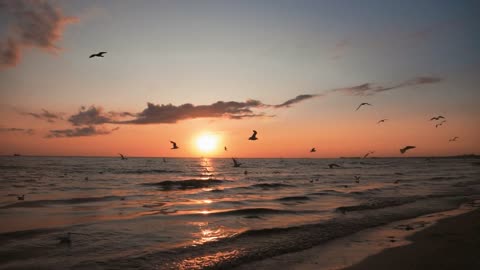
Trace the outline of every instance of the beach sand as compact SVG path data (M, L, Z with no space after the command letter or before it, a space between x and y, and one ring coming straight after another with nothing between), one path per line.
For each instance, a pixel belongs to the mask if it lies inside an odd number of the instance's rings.
M413 269L480 269L480 209L474 210L473 206L465 206L459 209L427 215L412 219L395 222L387 225L362 231L347 237L333 240L307 250L281 255L268 259L247 264L237 268L237 270L256 269L290 269L301 270L338 269L351 270L400 269L404 270Z

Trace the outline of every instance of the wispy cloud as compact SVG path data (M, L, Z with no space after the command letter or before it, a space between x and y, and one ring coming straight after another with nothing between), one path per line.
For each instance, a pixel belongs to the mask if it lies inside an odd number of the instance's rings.
M308 94L301 94L303 95L299 95L292 99L290 99L282 103L277 105L273 105L274 108L282 108L287 107L287 108L293 105L301 102L305 100L311 99L322 95L318 94L314 94L316 95Z
M75 22L78 18L65 16L61 10L45 0L0 0L0 10L4 11L8 20L8 33L5 40L0 42L0 68L11 67L16 65L21 59L22 50L26 47L34 47L53 52L59 51L60 48L55 44L61 39L65 25Z
M335 89L331 90L334 92L340 92L349 95L365 96L372 95L382 92L388 91L401 88L414 86L426 84L431 84L440 82L444 79L437 77L420 76L400 83L392 86L384 86L376 85L372 83L366 83L358 85L351 87Z
M94 126L86 126L88 127L83 127L70 129L54 130L50 130L48 135L45 137L49 138L53 138L74 137L83 137L88 136L105 135L110 134L115 131L119 129L118 127L111 129L98 128Z
M33 129L15 128L6 128L0 127L0 132L11 132L22 133L28 135L34 135L34 133L35 133Z
M62 120L62 114L60 113L53 113L48 111L44 109L43 108L41 113L25 112L20 113L22 114L31 116L37 119L44 120L50 123L53 123L58 120Z

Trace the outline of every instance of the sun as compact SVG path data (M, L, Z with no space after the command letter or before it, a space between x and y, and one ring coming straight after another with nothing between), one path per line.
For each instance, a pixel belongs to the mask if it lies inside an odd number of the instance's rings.
M215 134L206 133L201 135L196 139L196 145L199 151L203 153L210 153L214 151L217 147L218 142L218 138Z

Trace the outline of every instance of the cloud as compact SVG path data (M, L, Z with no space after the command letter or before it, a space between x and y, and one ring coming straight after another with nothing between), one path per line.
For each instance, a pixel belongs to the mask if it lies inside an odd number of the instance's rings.
M416 86L418 85L438 83L444 80L442 78L436 77L420 76L400 83L389 87L381 86L370 83L366 83L359 85L351 87L336 89L330 91L337 92L341 92L348 95L364 96L373 95L378 93L396 89L406 87Z
M75 126L88 125L96 125L101 124L108 123L112 122L112 118L108 115L103 112L103 108L101 107L97 107L92 105L87 109L86 107L82 106L77 114L75 114L69 117L68 120L70 122Z
M35 113L29 112L23 113L21 114L33 116L38 119L44 120L50 123L54 123L57 120L61 120L63 119L60 113L53 113L48 111L44 109L43 108L41 113Z
M88 127L75 128L71 129L55 130L50 130L49 133L46 137L49 138L54 138L75 137L83 137L88 136L105 135L110 134L120 128L117 127L110 130L102 128L99 128L99 129L94 126L86 126Z
M4 128L0 127L0 132L14 132L23 133L28 135L32 135L34 134L34 130L32 129L16 128Z
M287 107L287 108L294 104L301 102L305 100L320 96L321 95L302 94L304 95L299 95L292 99L288 100L283 103L277 105L273 105L274 108L282 108Z
M55 43L61 39L65 25L76 22L78 18L65 16L60 9L55 7L50 3L44 0L0 0L0 11L7 14L8 24L8 33L5 41L0 41L0 68L11 67L16 65L21 59L22 50L27 47L34 47L54 52L61 50Z

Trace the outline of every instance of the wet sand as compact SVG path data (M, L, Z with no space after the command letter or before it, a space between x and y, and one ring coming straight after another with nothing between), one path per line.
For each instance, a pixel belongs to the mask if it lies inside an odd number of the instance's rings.
M408 239L414 242L409 245L388 249L376 255L372 256L353 266L344 270L382 269L389 269L393 270L398 269L433 269L437 270L450 269L461 269L465 270L474 269L480 269L480 209L462 215L441 220L438 224L417 233Z
M478 256L480 249L480 210L477 205L465 205L458 209L421 216L417 218L395 222L387 225L365 230L346 237L336 239L304 251L286 254L268 259L247 264L241 266L236 270L257 269L292 269L301 270L334 269L354 270L397 269L480 269L480 260Z

